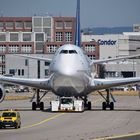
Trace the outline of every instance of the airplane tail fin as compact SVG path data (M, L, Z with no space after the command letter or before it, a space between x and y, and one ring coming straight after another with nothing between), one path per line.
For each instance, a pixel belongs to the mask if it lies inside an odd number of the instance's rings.
M77 4L76 15L76 27L75 36L75 40L74 44L79 47L81 47L81 37L80 24L80 0L77 0Z

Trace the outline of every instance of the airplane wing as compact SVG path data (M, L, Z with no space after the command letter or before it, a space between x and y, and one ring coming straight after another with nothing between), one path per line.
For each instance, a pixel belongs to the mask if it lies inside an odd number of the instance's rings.
M107 89L113 87L124 85L133 84L140 82L140 77L134 77L132 78L126 78L114 79L116 78L112 79L92 79L91 82L90 87L91 85L92 90L96 90Z
M27 58L32 59L45 61L51 63L52 59L42 57L38 57L25 55L15 55L15 56Z
M32 79L22 78L8 77L4 76L0 76L0 83L5 83L14 84L27 86L36 88L40 89L49 90L51 89L50 82L50 78L52 77L50 77L46 79Z
M103 59L95 60L91 61L90 65L97 64L101 64L101 63L113 61L126 59L133 58L140 57L140 54L136 55L134 55L122 57L114 58L107 59Z

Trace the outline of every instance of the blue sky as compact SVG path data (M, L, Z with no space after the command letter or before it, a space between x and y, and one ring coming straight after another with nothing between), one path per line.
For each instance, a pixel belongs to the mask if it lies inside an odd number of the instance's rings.
M84 27L106 27L125 26L131 26L136 23L140 23L140 0L81 0L81 26ZM36 14L37 15L44 15L48 13L54 16L75 16L76 4L76 0L0 0L0 15L7 16L32 16Z

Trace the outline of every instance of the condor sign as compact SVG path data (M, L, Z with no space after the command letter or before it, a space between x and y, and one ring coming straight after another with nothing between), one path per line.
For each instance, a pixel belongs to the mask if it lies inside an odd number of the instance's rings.
M108 39L110 40L102 40L100 39L97 41L99 45L116 45L116 42L118 41L112 40Z

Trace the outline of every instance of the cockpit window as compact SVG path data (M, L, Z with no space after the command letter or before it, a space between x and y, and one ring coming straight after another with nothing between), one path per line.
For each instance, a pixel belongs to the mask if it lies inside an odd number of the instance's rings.
M76 50L61 50L60 54L77 54Z
M67 54L68 52L68 50L61 50L60 54L63 53L63 54Z
M72 54L77 54L76 50L69 50L69 53Z

